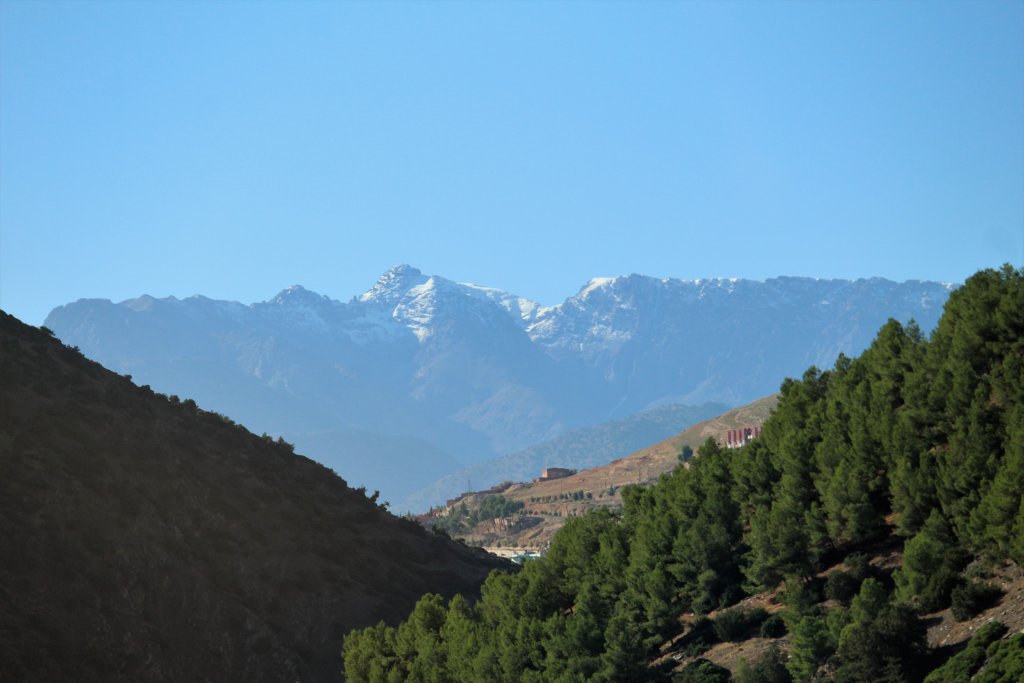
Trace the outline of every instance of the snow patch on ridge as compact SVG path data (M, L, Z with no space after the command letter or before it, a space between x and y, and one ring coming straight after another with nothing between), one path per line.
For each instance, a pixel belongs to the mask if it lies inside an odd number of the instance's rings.
M432 333L431 324L435 316L436 310L438 287L438 278L430 277L423 283L411 287L394 310L393 317L411 331L422 344Z
M617 277L596 277L588 281L587 285L584 286L577 295L577 297L585 297L597 290L608 287L616 283L621 278Z
M552 307L546 307L536 302L499 289L486 287L470 283L458 283L459 286L465 288L468 294L486 299L499 305L515 318L521 326L527 326L535 321Z

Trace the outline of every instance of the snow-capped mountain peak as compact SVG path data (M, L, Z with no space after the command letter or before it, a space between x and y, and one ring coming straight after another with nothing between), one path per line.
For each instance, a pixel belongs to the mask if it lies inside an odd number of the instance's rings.
M383 339L385 330L389 339L402 334L402 328L413 333L419 342L423 343L431 336L439 315L458 316L460 311L473 310L477 318L483 318L508 316L519 328L524 330L548 309L532 301L501 290L468 283L460 283L435 275L425 275L418 269L408 265L400 265L386 271L371 289L352 300L351 304L359 313L359 326L365 329L373 328L374 334L357 334L362 340Z
M400 265L386 271L372 288L351 302L360 315L353 323L357 329L354 335L350 330L350 336L359 343L366 343L373 340L396 339L410 331L421 344L430 336L438 312L447 309L443 301L456 300L466 294L464 286L438 276L428 276L412 266Z
M420 270L407 264L401 264L388 270L380 276L375 284L368 290L356 298L357 301L368 303L376 303L386 305L395 305L410 288L425 283L428 279Z

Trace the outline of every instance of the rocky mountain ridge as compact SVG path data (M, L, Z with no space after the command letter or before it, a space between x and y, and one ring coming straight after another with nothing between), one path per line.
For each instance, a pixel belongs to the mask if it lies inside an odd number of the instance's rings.
M561 304L548 307L501 290L429 276L408 265L386 271L370 289L344 303L293 285L267 301L248 305L196 296L185 299L143 297L119 303L92 298L56 308L45 322L60 338L110 368L166 393L188 395L260 432L280 434L353 481L379 490L393 502L460 468L528 448L570 430L633 415L661 405L718 402L737 406L776 390L784 376L798 374L811 363L828 367L839 353L857 354L886 319L916 320L926 332L934 326L951 286L937 283L872 279L849 281L783 277L761 282L733 279L683 281L635 275L594 279Z

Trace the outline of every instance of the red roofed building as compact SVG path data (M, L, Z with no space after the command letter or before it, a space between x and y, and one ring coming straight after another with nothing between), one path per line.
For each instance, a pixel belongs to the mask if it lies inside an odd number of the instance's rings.
M761 426L752 425L728 430L725 444L727 448L737 448L745 445L752 440L760 435L761 431Z

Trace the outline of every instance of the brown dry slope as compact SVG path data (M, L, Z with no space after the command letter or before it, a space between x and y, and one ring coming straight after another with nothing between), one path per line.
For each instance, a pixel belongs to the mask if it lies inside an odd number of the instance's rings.
M684 446L689 446L695 453L708 438L723 441L728 430L749 425L762 425L777 403L778 397L774 394L690 427L681 433L604 466L585 470L565 479L538 483L516 490L515 499L543 496L580 490L597 494L612 487L619 488L625 485L648 483L669 472L679 465L679 456ZM620 501L617 495L613 500Z
M679 456L684 446L689 446L695 453L708 438L724 441L727 430L750 425L762 425L777 403L778 397L774 394L690 427L676 435L603 466L581 471L571 476L548 481L512 484L500 492L507 498L524 503L524 515L518 527L510 530L498 528L491 522L485 522L461 535L469 541L490 546L500 545L527 548L542 548L563 525L568 517L580 515L596 507L617 507L621 505L621 487L632 484L646 484L671 471L680 464ZM463 500L471 510L486 493L465 496Z
M340 681L342 636L352 628L404 617L424 592L475 592L498 559L445 540L393 516L323 466L293 453L288 445L253 435L222 416L201 410L193 402L160 396L102 368L44 333L0 313L0 681Z

